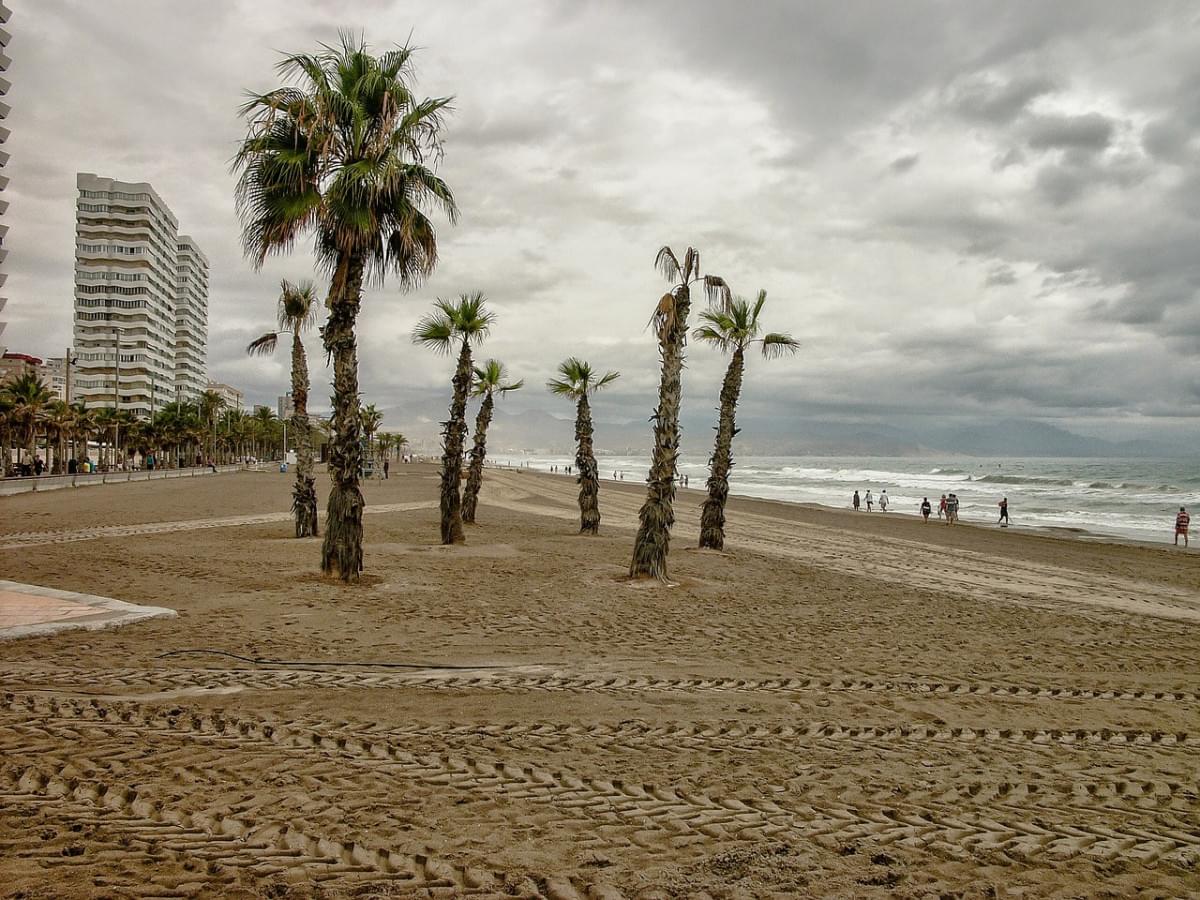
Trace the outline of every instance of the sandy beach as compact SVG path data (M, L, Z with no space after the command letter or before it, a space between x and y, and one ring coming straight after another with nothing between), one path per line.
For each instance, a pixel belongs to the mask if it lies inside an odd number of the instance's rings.
M405 897L409 896L644 897L1183 897L1200 892L1200 572L1194 556L1164 548L1107 543L741 499L731 500L726 553L695 550L701 491L680 491L671 559L673 585L625 581L642 486L601 483L601 535L581 538L571 478L491 469L466 547L438 547L436 468L394 465L390 481L366 483L366 577L349 587L315 575L318 543L290 538L290 477L267 471L0 498L0 578L178 610L177 618L0 643L0 897Z

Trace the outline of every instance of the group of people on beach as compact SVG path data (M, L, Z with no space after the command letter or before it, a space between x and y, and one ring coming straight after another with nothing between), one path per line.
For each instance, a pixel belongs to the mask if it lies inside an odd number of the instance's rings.
M872 512L876 502L870 489L867 489L864 496L860 497L859 491L855 490L852 499L852 505L855 511L859 511L864 505L867 512ZM890 504L890 498L888 497L886 489L881 491L878 500L879 510L886 513Z
M859 490L854 491L851 502L854 510L859 512L865 507L866 511L871 512L877 503L881 512L887 512L890 502L886 489L881 490L877 502L868 488L861 497ZM941 496L937 511L938 519L949 525L957 524L959 517L960 499L952 492ZM1005 528L1009 523L1008 500L1006 496L998 503L999 517L996 523ZM924 522L928 522L934 510L928 497L924 497L920 505L919 510Z

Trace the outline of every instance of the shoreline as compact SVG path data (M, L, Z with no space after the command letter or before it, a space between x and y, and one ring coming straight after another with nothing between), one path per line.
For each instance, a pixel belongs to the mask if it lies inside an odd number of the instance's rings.
M956 526L947 526L935 514L930 516L929 525L938 525L951 530L960 526L981 531L997 530L1026 537L1038 537L1092 544L1109 545L1190 553L1190 547L1176 546L1166 541L1147 540L1117 533L1078 528L1074 526L1010 524L1007 529L1001 529L997 523L960 519ZM911 523L924 525L919 514L895 511L886 513L855 511L849 506L836 506L815 501L791 500L763 497L731 491L729 495L730 500L779 505L786 507L869 518L903 519ZM532 475L573 480L577 476L512 465L488 463L488 468L503 471L521 472ZM600 477L601 486L610 485L625 490L644 491L644 482L635 480L626 481ZM677 497L683 494L705 496L704 488L677 488ZM428 465L438 465L429 461Z

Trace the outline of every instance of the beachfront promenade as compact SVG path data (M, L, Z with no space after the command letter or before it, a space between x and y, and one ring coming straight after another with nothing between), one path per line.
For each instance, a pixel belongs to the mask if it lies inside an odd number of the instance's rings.
M695 551L700 491L680 491L670 586L623 579L642 491L638 484L602 483L600 536L578 536L577 488L570 480L524 471L488 470L478 521L461 548L437 544L437 467L418 463L366 483L366 575L351 587L315 575L316 541L290 539L290 477L270 471L7 498L0 533L0 577L178 610L177 618L7 642L0 676L0 875L13 892L54 885L57 895L259 896L320 887L328 895L557 897L998 895L1192 894L1200 861L1200 738L1196 727L1200 673L1200 579L1187 556L1156 548L1096 544L978 528L930 529L911 519L732 500L726 553Z
M194 466L175 469L133 470L55 475L13 477L0 479L0 496L109 484L162 480L215 474L210 466ZM217 465L216 472L225 474L240 471L248 467L241 465Z

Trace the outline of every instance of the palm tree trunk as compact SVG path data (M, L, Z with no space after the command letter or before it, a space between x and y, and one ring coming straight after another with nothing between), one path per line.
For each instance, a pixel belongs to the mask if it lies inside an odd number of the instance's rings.
M732 458L732 441L738 430L735 426L735 416L744 370L744 349L738 346L734 351L721 388L719 419L713 456L710 461L710 476L707 483L708 496L703 505L701 515L700 548L723 550L725 516L724 511L729 491L729 474L733 465Z
M304 345L298 333L294 333L292 345L292 370L291 377L293 401L293 413L291 421L296 443L297 455L296 480L293 491L293 508L297 538L316 536L318 532L317 499L313 469L313 460L311 430L307 412L307 399L309 387L309 376Z
M327 510L327 522L322 551L322 569L327 575L336 572L344 582L356 581L363 568L362 521L364 502L359 484L362 465L361 428L355 324L360 305L364 268L364 259L356 254L341 253L330 290L330 315L324 329L324 346L334 362L333 438L329 464L331 487Z
M471 376L471 354L469 340L464 337L453 382L453 396L444 433L444 452L442 462L440 507L441 511L441 537L443 545L465 543L460 488L463 448L466 430L465 411Z
M585 393L578 399L575 433L577 442L576 465L579 472L578 482L580 486L579 501L581 516L581 524L580 533L597 534L601 519L598 506L598 496L599 480L593 445L593 427L588 398Z
M654 416L655 447L648 479L647 497L639 513L639 524L630 571L630 577L653 577L666 580L670 533L674 520L673 507L679 440L678 418L681 400L681 380L690 308L690 291L685 285L676 289L674 313L660 338L661 373L660 378L660 400Z
M481 488L486 451L486 435L493 415L494 395L489 391L484 397L476 419L473 446L470 455L470 463L462 499L462 518L464 523L474 524L479 493Z

